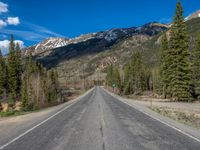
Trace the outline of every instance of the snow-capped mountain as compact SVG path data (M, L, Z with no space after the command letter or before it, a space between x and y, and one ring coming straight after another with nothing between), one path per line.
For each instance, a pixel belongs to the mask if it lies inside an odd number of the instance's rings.
M36 56L41 54L45 56L51 53L52 51L50 50L57 48L69 45L70 44L75 44L81 42L82 42L91 38L92 38L94 37L92 36L96 34L86 34L87 35L82 35L78 37L72 39L56 37L52 37L48 38L41 42L33 46L28 47L24 49L25 55L29 55L30 52L33 56Z
M68 44L69 39L65 38L55 38L51 37L47 39L36 45L35 49L37 50L40 49L49 49L58 47L65 46L67 44Z
M41 42L33 46L29 47L28 47L24 49L25 55L28 55L31 51L31 53L33 56L37 55L41 53L46 53L47 56L49 54L48 50L53 49L55 48L64 46L68 44L69 43L69 39L65 38L51 37L49 38L48 38Z
M186 18L185 20L187 21L190 20L197 18L199 18L200 16L200 10L196 11L195 13L191 14L187 17Z
M138 37L135 39L140 39L139 36L143 36L147 37L147 39L167 29L167 25L160 24L155 22L151 23L149 23L144 25L140 27L122 28L111 29L106 31L103 31L95 33L85 34L75 38L70 39L66 38L59 38L55 37L49 38L33 46L25 48L24 51L26 56L31 53L33 57L34 57L44 65L45 67L50 68L64 61L85 55L90 55L92 54L101 52L120 42L120 41L129 37Z

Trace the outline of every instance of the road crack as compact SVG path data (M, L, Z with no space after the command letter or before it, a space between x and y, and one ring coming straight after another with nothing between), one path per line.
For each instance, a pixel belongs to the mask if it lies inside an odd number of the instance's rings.
M105 137L104 132L105 124L103 111L101 103L99 106L100 106L100 110L101 114L100 112L101 117L100 122L100 131L102 138L102 149L105 150L106 150L105 143Z

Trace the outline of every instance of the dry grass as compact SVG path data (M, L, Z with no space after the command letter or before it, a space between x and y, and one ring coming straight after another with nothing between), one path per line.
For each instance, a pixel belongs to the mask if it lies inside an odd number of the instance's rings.
M185 111L173 108L163 107L152 107L151 109L156 112L162 115L170 118L179 122L195 128L200 129L200 112L193 112Z

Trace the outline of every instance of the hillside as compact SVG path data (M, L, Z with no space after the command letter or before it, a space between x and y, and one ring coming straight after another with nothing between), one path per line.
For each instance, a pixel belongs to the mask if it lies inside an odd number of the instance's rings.
M89 76L91 80L92 79L91 75L93 75L99 70L104 71L107 65L121 62L121 64L125 63L126 56L131 56L131 50L136 47L151 39L158 34L166 30L169 26L155 22L146 24L140 27L136 27L119 29L113 29L106 31L99 32L85 35L72 39L58 38L50 38L45 40L41 42L36 45L29 47L24 50L25 55L28 55L30 53L40 62L47 68L57 68L59 75L60 79L73 81L84 77L84 78ZM117 50L112 50L116 48L121 44L121 48ZM118 55L119 53L123 54L119 58ZM130 46L132 47L130 50Z
M115 55L119 60L118 65L120 65L126 62L129 57L130 59L130 54L135 50L139 50L143 52L144 56L144 57L143 61L148 65L151 67L152 67L157 64L158 57L159 51L160 37L161 39L162 32L146 41L145 41L141 44L135 46L133 41L132 38L128 38L122 41L116 45L111 48L109 52L110 55ZM200 23L200 18L197 18L189 20L186 22L190 37L191 37L191 44L193 44L194 38L195 37L198 35L200 35L200 27L199 29ZM166 32L168 32L167 30Z
M120 29L113 29L106 31L84 35L73 39L65 39L57 38L56 40L52 38L46 40L32 47L26 48L25 53L26 54L30 53L47 68L56 68L59 73L59 79L62 81L74 82L87 78L90 80L95 80L98 78L104 78L105 76L104 72L107 66L113 64L123 67L122 66L128 62L131 56L133 51L138 50L142 51L144 55L144 61L149 67L153 67L157 65L158 56L159 52L159 46L160 38L163 32L166 32L169 26L167 25L156 23L150 23L140 27L136 27ZM188 19L187 24L191 37L191 41L195 39L193 37L200 33L200 18L198 17L196 18ZM54 44L50 42L56 41ZM52 44L48 45L50 43Z

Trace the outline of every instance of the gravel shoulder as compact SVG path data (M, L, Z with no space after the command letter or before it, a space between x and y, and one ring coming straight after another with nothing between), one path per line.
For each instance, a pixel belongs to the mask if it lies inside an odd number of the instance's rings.
M152 102L152 106L155 107L165 107L172 108L185 111L195 112L200 113L200 104L199 102L193 103L177 102ZM145 101L133 100L135 101L133 102L139 105L142 105L147 107L151 107L151 102L149 101ZM132 101L134 101L132 100L127 99L127 100Z

